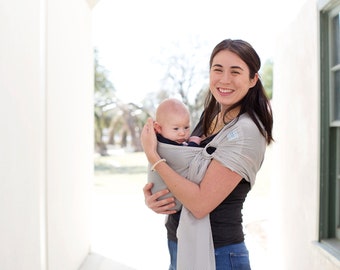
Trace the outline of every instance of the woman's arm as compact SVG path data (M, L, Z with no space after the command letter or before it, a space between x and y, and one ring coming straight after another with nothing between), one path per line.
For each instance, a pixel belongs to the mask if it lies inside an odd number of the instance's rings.
M217 160L212 160L208 168L204 177L199 185L183 177L177 173L169 166L164 162L159 163L155 168L160 176L166 184L169 189L180 202L197 218L202 218L208 214L213 210L229 195L242 179L242 177L236 173L223 166ZM161 158L157 152L157 141L153 126L153 120L149 118L142 131L141 138L144 151L150 163L154 164ZM151 198L149 196L146 200Z

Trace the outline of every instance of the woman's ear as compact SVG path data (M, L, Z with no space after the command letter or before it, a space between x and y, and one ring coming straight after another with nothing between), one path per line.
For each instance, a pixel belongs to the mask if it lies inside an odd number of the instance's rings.
M259 77L258 73L255 73L254 78L250 79L251 84L250 82L250 88L254 87L256 84L259 78Z

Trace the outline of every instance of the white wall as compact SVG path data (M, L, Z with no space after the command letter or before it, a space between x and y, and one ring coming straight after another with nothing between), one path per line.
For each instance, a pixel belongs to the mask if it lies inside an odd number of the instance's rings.
M92 45L90 33L91 25L89 5L83 0L60 0L56 1L50 0L48 4L47 63L47 145L47 176L48 182L47 187L48 219L48 259L50 263L49 270L76 269L89 251L89 190L93 167L92 151L93 143L93 68Z
M92 156L93 134L92 91L93 82L90 5L84 0L52 0L10 1L0 0L0 115L1 119L0 150L0 270L60 270L77 269L90 250L89 230L89 190L92 179Z
M43 189L46 182L44 178L45 170L45 125L44 101L45 90L41 84L44 79L44 69L40 66L41 56L41 35L39 31L41 9L38 1L1 1L0 12L0 27L1 31L0 53L1 57L0 64L0 115L1 119L0 146L0 263L0 269L23 269L28 266L32 269L41 269L41 263L45 258L45 210Z
M290 270L327 270L340 269L314 244L318 239L319 193L319 120L320 112L319 105L320 101L319 78L319 58L318 11L316 1L305 0L304 4L297 14L295 18L279 36L276 53L274 60L274 136L277 142L273 145L274 165L272 178L273 192L273 219L271 248L273 265L275 265L275 269Z

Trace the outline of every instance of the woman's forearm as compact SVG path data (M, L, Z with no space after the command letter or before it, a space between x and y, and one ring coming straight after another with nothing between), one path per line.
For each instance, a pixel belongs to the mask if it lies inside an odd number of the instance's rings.
M219 205L234 189L242 179L240 175L223 166L217 160L212 160L209 165L204 177L201 182L197 184L183 177L174 171L169 165L164 162L159 163L156 167L157 172L177 199L197 218L202 218L207 215Z

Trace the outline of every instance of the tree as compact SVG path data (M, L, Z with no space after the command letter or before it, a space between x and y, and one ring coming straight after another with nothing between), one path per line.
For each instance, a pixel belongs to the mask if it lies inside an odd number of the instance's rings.
M107 148L106 144L103 140L103 131L110 121L107 111L111 108L116 106L117 100L115 93L115 89L112 84L108 77L108 71L104 67L99 64L98 53L97 48L94 51L94 82L95 86L94 99L94 128L95 147L96 151L102 155L107 155Z
M125 103L118 103L116 109L110 111L111 116L111 120L109 128L108 144L116 144L114 137L116 134L120 134L120 147L124 148L128 146L128 138L131 138L130 144L134 151L142 151L142 147L139 139L140 137L141 131L145 123L148 116L150 116L143 108L133 103L123 104Z
M264 63L264 64L260 72L261 72L261 79L267 95L269 99L272 99L273 91L273 61L270 59Z
M117 98L115 89L112 83L108 78L108 70L100 64L99 65L98 52L95 48L94 53L94 64L95 70L94 74L95 78L94 109L95 131L95 150L103 156L108 155L107 148L108 145L120 145L120 147L124 148L128 146L128 139L131 139L130 144L135 151L141 151L142 149L139 138L143 126L149 114L141 107L133 103L126 104ZM117 143L116 141L117 136L121 140ZM107 130L107 134L103 133ZM103 140L107 137L106 141Z
M204 54L205 50L202 45L203 43L196 38L189 37L189 40L185 41L182 40L180 44L175 43L168 45L169 50L165 51L165 55L160 58L165 60L159 64L164 68L164 76L162 82L162 89L159 90L157 94L157 103L170 96L179 98L187 105L190 111L193 124L196 124L200 116L202 110L205 97L208 90L208 63L204 62L207 58Z

